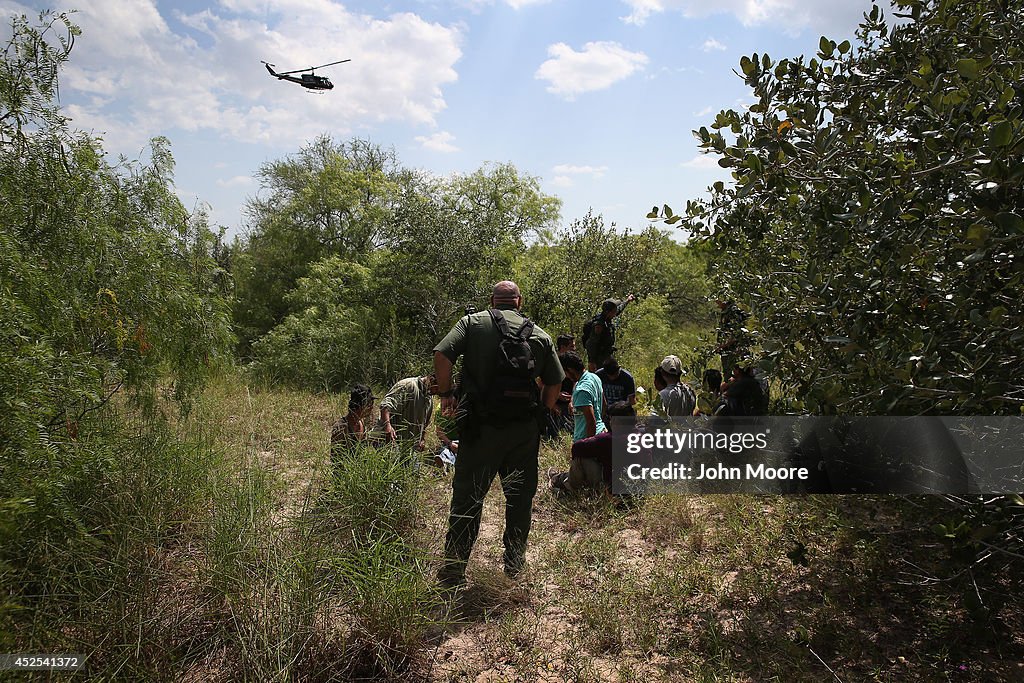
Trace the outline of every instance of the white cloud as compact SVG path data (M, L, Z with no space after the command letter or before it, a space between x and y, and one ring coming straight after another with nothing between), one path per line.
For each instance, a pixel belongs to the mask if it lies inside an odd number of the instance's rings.
M609 168L606 166L574 165L566 164L559 164L552 168L554 173L561 175L589 175L595 178L599 178L603 176Z
M550 0L505 0L506 4L517 10L522 9L523 7L540 4L544 4Z
M556 187L566 188L571 187L575 184L574 177L583 176L590 176L591 179L598 179L604 176L608 169L606 165L598 166L565 164L560 164L552 167L552 172L556 174L550 183Z
M718 165L716 156L703 154L698 154L688 161L681 163L680 166L688 168L703 169L717 169L722 168Z
M453 144L455 136L445 131L442 131L429 136L418 136L414 139L420 143L424 148L439 152L450 153L459 151L459 148Z
M636 25L643 25L651 14L664 11L666 8L661 0L623 0L632 10L631 14L621 18L624 22Z
M630 8L630 14L621 18L624 22L642 26L651 15L668 11L676 11L687 17L703 17L715 14L727 13L732 15L745 26L769 24L778 26L791 35L798 35L805 29L812 29L817 32L851 37L864 12L870 10L870 1L862 0L722 0L712 3L701 0L621 0Z
M253 183L253 177L246 175L237 175L227 179L217 179L216 184L221 187L238 187L250 185Z
M699 118L706 116L710 114L714 111L713 107L709 105L699 111L693 113L694 116Z
M146 146L150 138L157 134L155 130L148 134L139 128L127 126L109 116L97 112L100 108L83 106L76 104L69 104L62 107L62 111L70 120L72 126L76 129L87 132L103 139L105 150L135 158L139 155Z
M71 18L83 28L62 81L62 95L78 104L69 110L79 128L106 132L109 151L133 153L152 135L165 134L174 139L174 130L211 131L237 140L274 143L292 148L322 132L340 136L387 120L432 126L446 106L443 88L459 78L454 66L461 57L462 28L430 22L413 13L397 13L384 18L353 12L332 0L225 0L193 14L171 9L188 29L174 30L153 0L106 0L87 4ZM271 78L259 61L268 60L283 70L297 69L350 57L352 62L316 71L333 79L334 90L313 94L295 84ZM36 13L19 3L3 0L0 11Z
M564 43L552 44L548 49L549 59L542 63L535 74L535 78L548 81L547 91L572 101L578 94L604 89L628 77L648 63L648 57L640 52L631 52L623 48L618 42L587 42L579 53Z
M486 7L496 4L498 4L499 0L454 0L454 4L458 5L475 13L479 13ZM504 4L516 10L520 10L526 7L549 3L552 0L501 0Z
M708 37L704 42L701 47L704 52L719 51L723 51L727 49L726 45L723 44L713 37Z

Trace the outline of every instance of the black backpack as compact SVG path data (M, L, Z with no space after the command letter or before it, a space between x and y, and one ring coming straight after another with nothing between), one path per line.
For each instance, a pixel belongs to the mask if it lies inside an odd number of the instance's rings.
M529 341L534 329L534 323L527 318L516 333L512 333L505 318L499 310L489 309L489 313L501 336L497 349L493 376L485 394L485 406L489 417L512 421L536 418L539 402L539 393L535 378L535 361Z
M603 314L599 314L588 320L585 324L584 324L581 337L584 349L594 332L595 325L599 323L603 323Z

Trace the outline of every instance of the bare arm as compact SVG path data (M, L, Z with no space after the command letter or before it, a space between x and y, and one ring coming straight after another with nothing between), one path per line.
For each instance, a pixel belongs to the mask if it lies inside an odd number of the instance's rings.
M384 427L384 431L389 441L393 442L397 439L397 435L390 421L390 412L387 407L381 406L380 411L380 419Z
M586 427L585 436L588 437L596 436L596 417L593 406L587 405L585 406L577 406L578 410L583 414L586 422Z
M437 378L438 393L446 393L452 389L452 371L453 365L451 360L443 353L439 351L435 351L433 357L434 371Z
M453 363L445 354L439 351L434 351L434 371L437 379L438 393L443 394L452 390L452 373ZM454 398L450 396L441 398L441 410L443 415L449 416L454 413Z
M559 398L561 390L561 384L557 384L555 385L545 385L543 389L542 398L542 402L547 409L553 411Z

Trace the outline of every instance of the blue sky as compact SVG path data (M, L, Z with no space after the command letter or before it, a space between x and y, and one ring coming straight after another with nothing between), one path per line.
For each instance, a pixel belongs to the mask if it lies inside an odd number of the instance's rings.
M727 173L699 154L690 130L709 123L718 110L750 103L746 87L732 72L742 55L757 52L779 57L813 52L822 33L838 41L850 37L869 0L630 0L404 0L389 2L313 0L91 0L54 8L78 11L73 18L84 29L62 78L61 99L75 126L103 136L108 153L137 158L151 135L168 136L177 162L176 189L189 209L207 203L212 219L235 234L244 223L243 202L260 189L254 177L261 163L288 155L321 132L342 140L356 135L395 149L403 164L441 174L473 171L488 162L512 162L523 172L540 177L544 191L563 198L563 224L593 209L622 228L644 227L650 206L667 203L678 209ZM259 60L271 61L281 69L296 69L346 58L353 62L325 69L336 89L320 95L269 77ZM47 5L0 0L0 14L34 14Z

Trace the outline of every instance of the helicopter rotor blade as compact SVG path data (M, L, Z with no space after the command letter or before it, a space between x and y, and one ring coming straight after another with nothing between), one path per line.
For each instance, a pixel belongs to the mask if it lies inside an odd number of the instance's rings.
M317 66L285 72L277 72L281 75L285 75L302 72L308 71L312 71L318 68L322 68L342 63L351 61L351 59L347 59L318 66Z
M312 69L320 68L324 68L326 67L351 61L351 59L343 59L345 60L341 60L322 65L316 67L312 67Z

